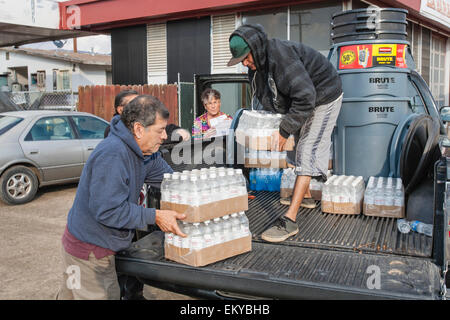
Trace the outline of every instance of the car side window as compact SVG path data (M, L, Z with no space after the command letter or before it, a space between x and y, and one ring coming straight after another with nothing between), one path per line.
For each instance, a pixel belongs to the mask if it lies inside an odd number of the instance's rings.
M93 117L85 116L72 116L73 119L78 130L80 134L80 139L103 139L105 130L108 125L107 123L99 119Z
M55 140L63 140L74 139L74 135L72 130L69 124L67 117L46 117L38 120L33 126L25 138L25 141L32 141Z

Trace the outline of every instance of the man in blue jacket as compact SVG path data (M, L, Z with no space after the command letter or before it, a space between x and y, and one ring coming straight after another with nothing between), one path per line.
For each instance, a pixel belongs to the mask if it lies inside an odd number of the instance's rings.
M158 210L138 205L138 197L144 182L152 184L162 181L163 174L172 170L157 151L162 143L167 137L165 130L169 113L163 104L153 96L142 95L137 97L125 107L121 116L115 116L111 121L111 133L95 149L84 166L73 205L69 212L67 225L62 239L64 268L64 280L58 294L58 299L120 299L120 293L115 266L115 253L129 247L133 238L135 229L143 229L152 224L157 224L163 232L172 232L185 238L178 226L177 219L184 219L185 215L169 210Z
M291 200L287 212L277 220L274 226L263 232L261 238L270 242L280 242L298 233L299 229L296 223L297 212L300 206L314 208L316 204L312 199L304 199L309 192L309 185L311 178L316 176L326 178L331 141L331 135L341 107L343 95L342 84L336 69L321 53L301 43L268 38L262 26L258 25L247 24L241 26L230 35L230 50L233 57L229 62L228 66L240 63L249 68L249 79L252 85L254 97L253 102L258 101L257 107L276 113L284 114L279 129L272 136L272 150L281 151L290 135L294 135L297 143L295 158L295 172L297 176Z

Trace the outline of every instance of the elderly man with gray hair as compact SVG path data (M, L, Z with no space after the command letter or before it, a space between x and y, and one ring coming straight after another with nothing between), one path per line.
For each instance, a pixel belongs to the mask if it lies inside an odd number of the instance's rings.
M169 113L163 104L153 96L141 95L132 100L124 109L122 115L114 117L111 121L111 133L93 151L83 169L73 206L69 212L67 225L62 240L62 250L64 269L63 283L62 284L57 299L120 299L120 293L115 266L115 253L130 246L136 229L144 229L147 225L156 224L163 232L172 232L185 238L178 226L177 219L184 219L185 215L169 210L157 210L153 208L146 208L137 204L140 190L144 182L161 181L164 173L173 171L157 151L162 143L167 137L165 130Z

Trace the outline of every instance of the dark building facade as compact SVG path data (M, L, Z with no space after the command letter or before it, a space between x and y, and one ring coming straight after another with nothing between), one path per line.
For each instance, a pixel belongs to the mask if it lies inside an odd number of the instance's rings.
M228 46L228 37L235 28L244 23L261 23L270 37L302 42L327 55L331 44L331 19L333 14L347 10L373 6L403 8L408 10L408 38L416 65L416 69L428 84L439 106L449 105L450 77L450 0L417 0L385 1L330 0L324 1L224 0L191 2L181 1L158 1L158 6L152 5L153 2L134 0L73 0L60 3L62 17L69 6L78 5L81 13L81 29L111 33L112 41L113 84L157 84L193 81L194 74L221 73L242 73L248 71L242 66L227 67L226 63L230 57Z

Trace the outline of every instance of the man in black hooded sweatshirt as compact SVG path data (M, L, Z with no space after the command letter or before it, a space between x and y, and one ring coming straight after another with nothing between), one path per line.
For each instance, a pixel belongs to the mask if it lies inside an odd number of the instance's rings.
M272 242L280 242L298 233L299 229L296 222L297 213L300 206L315 207L315 202L311 199L304 199L305 195L309 194L309 184L312 177L322 177L326 180L326 175L331 144L331 135L341 107L343 94L341 81L335 68L321 53L301 43L276 39L268 39L262 26L249 24L241 26L230 35L230 48L233 58L229 61L228 66L240 63L249 68L249 79L252 86L254 96L259 103L256 109L261 108L271 112L284 114L279 130L272 135L272 150L281 151L290 135L294 135L297 143L295 155L295 172L297 176L291 201L287 212L270 228L262 233L262 239Z

